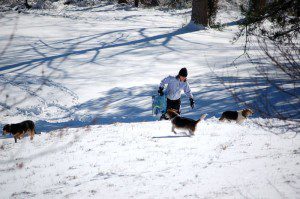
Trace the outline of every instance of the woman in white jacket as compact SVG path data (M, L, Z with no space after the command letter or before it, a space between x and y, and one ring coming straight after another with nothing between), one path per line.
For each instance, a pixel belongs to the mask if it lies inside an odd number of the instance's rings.
M175 109L180 115L180 110L181 100L180 101L181 94L182 89L189 98L190 100L190 104L191 108L194 108L194 103L193 96L191 90L187 81L187 77L188 73L186 68L182 68L179 72L177 76L169 76L165 78L161 81L160 86L158 92L161 95L166 94L167 100L167 110L173 108L171 109ZM165 115L163 114L161 118L162 119L166 119ZM164 90L165 85L167 85L166 89Z

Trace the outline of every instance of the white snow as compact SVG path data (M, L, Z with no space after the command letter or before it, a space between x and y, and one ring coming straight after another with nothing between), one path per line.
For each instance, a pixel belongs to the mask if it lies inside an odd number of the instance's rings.
M80 128L67 128L35 136L34 140L30 141L28 137L15 144L12 139L3 140L1 148L0 175L0 182L1 198L23 198L27 197L42 198L61 198L65 197L78 198L191 198L297 198L299 194L299 152L299 136L295 137L287 134L279 136L266 131L250 122L240 125L232 123L219 123L216 119L212 118L200 123L194 137L188 137L183 133L174 135L171 131L169 122L119 123L108 125L87 126Z
M2 13L0 19L0 54L6 45L6 51L0 55L0 119L1 127L7 123L13 123L28 119L35 121L38 133L31 142L27 136L16 144L10 136L0 136L0 198L205 198L298 198L300 194L300 146L299 135L292 132L285 126L286 122L271 118L267 119L260 118L258 113L241 125L233 123L220 123L217 118L225 110L230 109L234 110L242 108L214 75L212 71L225 76L229 74L229 80L244 79L245 89L251 88L249 77L257 75L252 70L253 66L243 59L238 60L243 66L243 70L238 70L229 64L242 53L241 43L230 43L238 27L232 24L221 31L201 28L189 23L190 9L178 11L134 8L130 6L119 6L108 4L91 8L70 6L64 6L60 0L52 10L35 10L19 14L11 12ZM196 100L196 109L190 110L187 97L182 96L182 115L196 120L202 113L208 113L208 118L200 123L195 136L189 137L182 133L175 135L171 132L171 124L167 121L156 121L151 114L151 95L156 92L160 80L169 75L174 75L183 67L187 67L189 72L188 78ZM219 21L226 24L238 20L239 15L230 10L219 14ZM266 129L258 123L266 124L270 122L275 125L273 129ZM13 32L13 38L9 45L9 39ZM249 100L254 100L248 92Z

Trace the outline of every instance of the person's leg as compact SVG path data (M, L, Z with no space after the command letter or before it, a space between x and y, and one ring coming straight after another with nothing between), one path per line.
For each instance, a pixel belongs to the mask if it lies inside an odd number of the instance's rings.
M172 102L174 100L171 100L167 98L167 100L166 111L171 108L173 107ZM168 119L165 114L167 113L163 113L161 117L160 116L160 120L168 120Z
M169 109L173 109L177 111L178 114L180 114L180 110L181 102L180 98L177 100L171 100L167 99L167 110Z
M181 111L180 107L181 109L181 102L180 97L179 99L174 101L174 106L177 111L177 112L180 116Z
M167 105L166 110L170 109L174 106L172 106L172 101L174 101L167 98Z
M167 98L167 105L166 110L171 109L177 110L176 111L180 116L181 111L180 113L181 102L180 98L177 100L171 100ZM162 114L161 118L159 119L161 120L163 119L168 120L168 118L164 115L166 114Z

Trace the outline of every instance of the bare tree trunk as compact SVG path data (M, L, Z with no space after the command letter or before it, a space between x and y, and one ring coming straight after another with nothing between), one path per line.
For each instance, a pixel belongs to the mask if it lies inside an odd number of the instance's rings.
M208 26L209 21L208 18L208 4L207 0L193 0L192 3L192 15L191 20L196 24L202 24L204 26Z
M128 3L127 0L118 0L118 4L127 4Z
M218 0L208 0L208 12L209 24L210 26L214 25L215 20L218 8Z
M152 0L151 2L151 6L156 7L154 6L159 6L159 4L158 0Z
M266 0L251 0L250 2L250 6L253 11L257 13L259 13L266 5Z
M25 0L24 4L27 9L30 9L32 7L28 4L28 0Z
M299 17L300 17L300 1L297 1L297 7L296 5L297 9L296 16Z
M134 0L134 3L135 7L138 7L139 3L139 0Z

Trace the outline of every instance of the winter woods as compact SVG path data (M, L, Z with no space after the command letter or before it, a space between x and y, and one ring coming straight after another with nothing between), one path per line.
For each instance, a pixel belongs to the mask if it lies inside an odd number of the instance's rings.
M240 28L235 38L237 40L242 38L245 39L244 54L248 61L256 66L257 73L260 75L260 79L256 79L253 85L253 89L257 96L257 101L248 105L257 110L263 117L274 117L286 120L296 118L300 115L300 111L299 107L300 103L300 53L299 35L300 31L299 1L293 0L287 1L272 1L268 3L264 1L251 1L248 7L242 6L242 12L245 17L239 26ZM278 98L276 104L272 99L274 96L274 91L276 91ZM238 93L238 87L234 87L232 91ZM283 108L279 104L285 103L287 107ZM238 101L245 103L245 101L237 97ZM260 53L249 52L254 49ZM296 110L292 113L287 110ZM259 88L264 85L266 89Z

